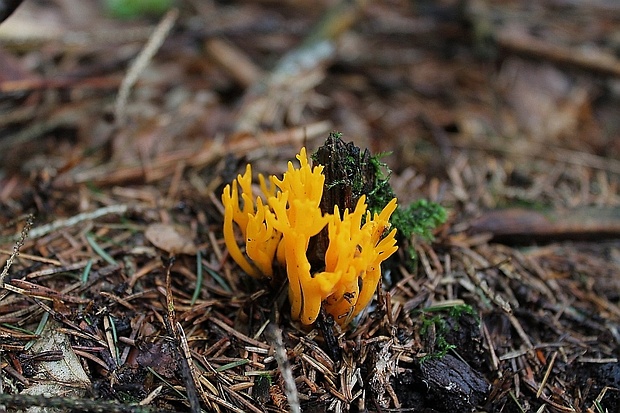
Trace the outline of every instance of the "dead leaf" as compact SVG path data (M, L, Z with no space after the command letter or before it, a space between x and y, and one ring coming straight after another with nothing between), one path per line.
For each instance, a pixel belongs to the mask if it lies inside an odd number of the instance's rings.
M182 254L195 255L197 252L197 248L191 237L189 229L182 227L173 225L158 223L149 225L145 232L145 237L155 246L171 254Z
M40 338L32 347L32 353L36 354L53 351L61 351L62 357L56 361L44 361L39 364L39 370L35 376L36 382L30 387L23 390L22 395L49 395L65 397L82 397L91 386L91 382L80 361L73 350L68 336L58 331L60 325L49 321ZM58 412L58 409L32 406L25 411L29 413L47 413Z

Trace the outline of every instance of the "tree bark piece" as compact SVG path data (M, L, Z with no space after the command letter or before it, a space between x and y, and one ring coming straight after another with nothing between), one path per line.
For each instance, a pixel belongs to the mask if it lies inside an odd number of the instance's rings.
M471 234L491 233L496 241L526 242L556 239L598 239L616 237L620 236L620 208L609 208L583 207L583 208L560 210L556 209L534 210L515 208L488 211L472 222L469 230Z

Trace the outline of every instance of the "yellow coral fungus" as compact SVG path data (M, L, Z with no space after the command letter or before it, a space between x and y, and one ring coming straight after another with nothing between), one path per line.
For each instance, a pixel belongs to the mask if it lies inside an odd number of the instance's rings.
M322 166L310 167L304 147L297 156L301 167L295 168L291 161L281 180L273 176L269 176L269 187L263 176L259 176L262 195L255 198L252 191L250 165L246 168L246 172L225 188L221 198L225 207L224 226L224 238L232 258L251 276L272 278L274 261L286 268L289 285L289 298L292 318L311 325L316 319L322 306L341 324L345 324L365 308L372 298L381 277L380 263L397 250L394 229L384 237L384 232L389 226L389 218L396 208L395 198L381 212L372 218L362 195L352 213L345 209L341 219L340 211L335 206L333 214L323 214L319 206L322 197L325 180ZM313 273L307 254L310 239L318 234L327 225L329 242L325 255L323 271ZM233 222L237 225L246 242L245 256L237 244L234 233ZM242 191L240 203L239 186Z

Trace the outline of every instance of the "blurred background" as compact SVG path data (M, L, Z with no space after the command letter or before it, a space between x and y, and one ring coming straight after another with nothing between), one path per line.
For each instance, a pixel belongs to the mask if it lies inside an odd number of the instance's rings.
M58 188L74 188L87 182L103 186L156 180L170 175L179 159L200 170L214 165L226 154L253 159L289 159L303 140L314 150L332 129L342 132L345 139L376 152L392 152L385 160L394 172L396 189L405 200L416 199L432 184L435 198L443 181L461 189L440 195L447 201L486 207L516 203L538 203L565 206L617 203L620 147L619 99L620 7L616 1L492 1L474 0L414 1L287 1L117 0L93 1L65 0L26 0L0 27L0 201L16 200L35 176ZM250 137L261 143L236 145ZM267 173L276 168L271 161L264 164Z

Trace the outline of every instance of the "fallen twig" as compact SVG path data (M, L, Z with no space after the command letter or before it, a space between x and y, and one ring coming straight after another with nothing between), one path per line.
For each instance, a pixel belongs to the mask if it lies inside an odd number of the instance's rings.
M125 115L126 106L130 90L137 80L140 74L150 62L152 58L162 45L166 37L173 26L178 16L178 9L171 9L164 17L156 28L141 52L137 57L130 67L126 75L121 84L115 105L115 118L116 126L119 127L123 125L125 121Z

